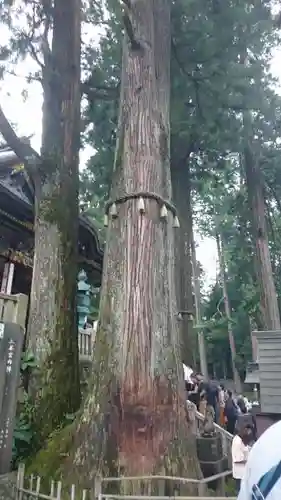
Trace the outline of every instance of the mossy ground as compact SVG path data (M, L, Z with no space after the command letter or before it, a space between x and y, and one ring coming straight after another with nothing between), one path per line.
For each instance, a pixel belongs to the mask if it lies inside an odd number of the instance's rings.
M58 481L63 479L63 472L66 461L73 446L73 440L75 432L75 424L71 422L71 424L53 433L46 442L45 446L26 464L26 476L28 477L32 475L41 477L42 487L45 490L50 490L51 480Z

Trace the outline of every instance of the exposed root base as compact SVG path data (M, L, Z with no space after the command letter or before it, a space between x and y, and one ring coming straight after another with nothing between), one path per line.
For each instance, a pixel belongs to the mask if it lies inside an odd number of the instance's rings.
M135 474L131 474L132 469L125 466L130 457L125 457L116 447L116 440L107 434L102 436L107 440L102 442L94 438L88 444L87 450L91 456L90 460L78 462L78 450L75 445L75 439L77 431L76 424L72 424L53 435L49 440L45 449L41 450L27 469L27 473L41 476L46 492L50 487L50 481L62 479L65 485L75 484L79 491L85 488L94 489L96 477L144 476L155 475L191 478L198 478L202 477L196 454L196 446L194 437L190 435L181 439L175 439L169 446L165 454L158 459L153 470L149 473L144 473L146 458L133 456ZM168 495L172 496L180 494L191 495L197 495L198 489L196 485L167 480L125 480L103 483L103 492L135 495L140 494L151 495ZM185 433L188 428L184 422Z
M197 458L195 437L192 433L185 409L185 401L181 399L177 380L171 380L166 377L156 377L145 386L128 387L125 380L121 385L116 379L114 365L110 355L113 351L108 337L100 328L96 345L96 361L93 365L92 384L89 390L89 394L83 406L82 416L71 426L67 427L50 439L46 448L40 452L33 462L30 472L48 476L47 480L62 478L65 483L76 484L78 489L93 488L97 477L135 477L159 475L199 479L202 475ZM197 496L197 485L179 483L174 481L140 480L133 481L125 480L104 483L102 491L111 493L142 494L158 493L161 488L161 494L183 493Z

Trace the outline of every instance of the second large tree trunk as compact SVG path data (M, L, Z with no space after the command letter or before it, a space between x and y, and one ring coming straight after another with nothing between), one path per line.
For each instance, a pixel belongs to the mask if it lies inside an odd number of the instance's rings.
M260 290L261 304L261 315L263 322L263 328L266 330L281 330L280 317L276 289L273 276L268 239L266 218L265 213L265 204L263 187L261 173L253 155L251 149L251 145L248 140L245 146L244 155L244 159L247 187L249 205L252 216L252 232L256 250L256 268L257 278ZM244 127L246 135L250 125ZM245 125L247 123L246 117L244 118Z
M127 35L124 44L121 100L120 105L119 136L116 153L113 185L111 195L117 206L117 217L110 218L104 265L99 328L97 334L93 367L93 383L76 434L78 442L74 459L74 469L90 481L98 472L106 476L118 475L141 476L159 472L188 477L200 474L196 455L195 442L186 419L185 400L174 284L174 240L173 217L168 206L168 216L162 220L160 213L162 203L155 200L155 195L169 201L171 197L171 187L169 157L169 91L170 29L170 0L131 0L129 9L124 14ZM141 212L140 202L133 197L143 191L145 211ZM136 482L130 489L140 493L140 483Z
M175 277L177 301L178 309L181 314L179 324L182 346L182 359L185 364L195 368L196 364L196 346L193 328L194 305L192 279L191 243L192 235L191 191L190 175L187 160L180 165L173 165L171 170L172 178L173 198L177 207L180 221L180 227L176 233L175 238L175 265L176 263Z
M35 250L28 333L29 348L33 351L39 365L40 387L35 386L35 393L39 403L39 418L47 414L49 418L44 420L43 437L63 422L65 415L76 411L80 403L80 397L76 308L77 252L78 218L78 178L80 117L80 0L55 0L53 12L53 31L52 50L49 56L48 64L43 74L43 83L44 91L42 157L36 188L35 246Z

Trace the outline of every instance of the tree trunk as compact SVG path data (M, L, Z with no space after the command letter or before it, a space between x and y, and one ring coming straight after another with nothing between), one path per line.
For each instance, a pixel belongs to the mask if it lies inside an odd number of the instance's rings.
M208 379L208 369L206 353L204 333L203 329L198 327L202 324L201 307L201 302L200 283L198 273L198 265L196 255L196 250L193 231L192 232L191 246L192 260L192 264L193 280L194 288L195 304L196 320L198 340L199 355L200 363L200 368L201 372L205 379Z
M276 289L274 281L270 256L265 210L265 205L263 185L260 171L256 163L251 150L251 145L247 139L244 151L244 159L249 206L252 214L252 232L256 249L256 265L257 279L260 288L261 306L261 313L264 330L281 330L280 319L280 314L278 304ZM247 117L244 117L244 122L245 136L247 136L248 126Z
M28 332L28 346L34 353L39 364L40 387L35 387L36 397L40 391L39 417L46 411L48 416L43 434L46 435L63 421L66 414L75 412L79 408L80 400L77 324L76 318L77 247L78 229L78 181L80 118L80 0L55 0L53 12L53 32L52 47L48 63L43 72L44 106L42 147L41 154L42 160L36 187L35 249Z
M180 334L182 346L182 359L185 364L195 368L196 364L195 357L195 352L196 348L193 327L194 306L192 280L191 246L192 224L191 201L191 187L188 160L179 166L173 165L171 169L172 181L173 198L178 211L180 226L175 235L175 278L177 305L178 310L181 314L179 322Z
M106 476L127 475L131 476L158 473L197 477L200 473L196 457L195 438L190 435L190 426L186 418L186 407L180 351L174 278L174 240L173 217L169 209L167 218L160 218L161 202L157 203L152 193L171 200L171 187L169 157L169 112L170 0L131 0L130 5L126 4L124 19L126 31L123 50L123 63L119 128L111 196L113 201L127 194L146 193L143 197L146 212L141 213L138 199L126 197L117 204L117 218L110 217L104 264L100 314L93 365L93 384L76 433L78 442L74 459L74 468L79 475L91 481L98 472ZM129 491L140 492L140 482L128 485Z
M223 241L219 234L217 232L216 237L217 249L219 261L220 270L220 274L222 282L223 294L225 312L227 320L227 324L229 341L231 356L232 367L235 389L237 393L241 393L242 386L239 374L235 364L236 352L235 341L232 329L231 318L231 310L227 288L227 281L225 261Z

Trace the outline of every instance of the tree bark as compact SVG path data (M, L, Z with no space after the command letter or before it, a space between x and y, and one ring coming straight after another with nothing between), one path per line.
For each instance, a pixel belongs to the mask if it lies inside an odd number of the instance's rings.
M191 197L191 187L188 160L180 165L172 165L171 172L172 182L173 198L178 211L180 223L180 227L175 234L175 276L176 294L178 311L182 314L179 321L179 325L182 348L182 359L185 364L195 368L196 364L195 357L195 352L196 348L193 327L194 306L192 280L191 244L192 228Z
M81 24L80 0L55 0L53 11L53 36L50 58L43 72L44 103L43 108L43 130L41 160L36 184L35 237L35 249L28 332L28 346L34 353L39 364L40 382L40 392L39 416L48 411L48 417L43 434L47 434L63 422L66 414L75 412L80 404L79 364L78 359L78 340L76 314L77 249L78 233L78 179L80 127L80 35ZM35 396L39 396L37 385Z
M265 209L265 203L263 186L261 174L259 167L256 163L252 152L250 142L246 139L244 154L244 159L246 178L249 205L252 216L252 231L254 242L256 249L256 266L257 280L259 284L261 301L261 315L263 323L264 330L281 330L280 319L280 315L275 284L274 281L270 256ZM244 117L244 132L247 138L250 124L248 124L247 117Z
M92 387L84 408L76 433L77 443L74 456L74 471L90 481L99 473L105 476L128 475L149 475L157 472L185 476L198 476L200 471L196 457L195 438L190 435L190 426L186 418L186 410L174 284L174 239L173 218L169 209L167 220L160 217L161 204L148 196L144 196L145 213L140 213L138 199L129 199L117 205L118 213L116 218L110 218L104 263L99 326L96 340ZM169 144L169 116L170 0L132 0L124 9L125 32L118 140L116 150L113 185L111 195L113 201L126 194L139 192L156 193L167 200L171 199ZM131 483L126 491L140 493L141 483Z
M231 310L229 298L227 288L227 280L225 258L224 254L223 239L217 232L216 237L217 250L219 261L220 271L220 275L222 282L223 295L225 312L227 320L227 324L229 341L231 357L232 369L234 381L235 389L238 394L240 394L242 389L241 380L235 363L236 353L235 339L234 338L231 321Z

